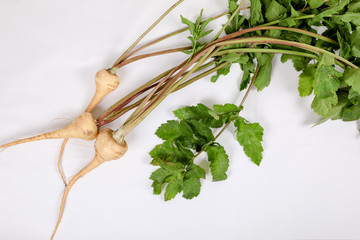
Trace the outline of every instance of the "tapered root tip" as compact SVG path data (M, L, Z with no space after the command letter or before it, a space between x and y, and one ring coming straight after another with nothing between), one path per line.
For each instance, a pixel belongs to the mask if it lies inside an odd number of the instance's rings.
M24 139L14 141L0 146L0 149L3 149L17 145L30 142L44 140L44 139L48 139L51 134L50 133L47 133L40 135Z
M109 129L104 129L98 134L95 144L95 151L96 153L94 159L84 168L73 177L65 188L62 199L57 222L54 231L52 235L51 240L53 240L58 228L61 221L64 210L66 200L69 192L71 188L77 180L91 171L96 168L103 163L107 161L115 160L121 158L126 152L128 148L127 143L124 141L120 143L118 142L112 137L113 131Z

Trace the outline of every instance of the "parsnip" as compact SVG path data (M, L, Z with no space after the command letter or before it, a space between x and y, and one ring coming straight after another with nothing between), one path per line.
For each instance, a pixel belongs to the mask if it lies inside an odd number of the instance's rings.
M84 168L80 171L71 179L69 183L65 188L62 199L58 219L51 239L53 239L60 223L63 213L66 200L69 192L71 188L75 183L80 178L99 166L105 162L118 159L122 157L126 152L128 148L125 141L120 142L116 141L113 137L113 131L109 129L103 129L99 134L96 139L95 146L95 156L91 162Z

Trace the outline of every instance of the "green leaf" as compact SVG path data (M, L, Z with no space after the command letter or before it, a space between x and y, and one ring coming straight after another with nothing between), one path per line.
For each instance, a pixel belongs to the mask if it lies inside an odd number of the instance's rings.
M240 15L236 15L231 21L229 25L225 28L225 32L226 34L230 34L239 31L242 27L244 28L248 27L248 22L245 16Z
M195 31L195 24L188 19L182 16L180 16L181 18L182 23L185 24L189 27L189 32L190 30L191 35L195 35L196 34Z
M313 91L313 83L314 81L316 68L315 67L313 64L306 66L305 68L299 77L299 83L298 90L301 97L310 96Z
M264 19L262 13L262 5L260 0L250 0L250 24L251 26L255 26L263 23L264 21Z
M191 128L184 122L179 122L174 120L170 120L166 122L168 123L163 124L159 127L155 133L158 137L164 140L168 141L172 141L177 139L181 137L192 137L193 135Z
M174 198L175 198L176 195L182 191L183 181L183 174L181 173L180 173L170 176L166 179L167 185L165 191L164 198L165 196L165 201L168 201Z
M201 167L193 163L190 163L187 167L185 177L188 178L205 178L205 170Z
M172 142L167 141L162 144L156 146L150 153L150 155L153 159L152 164L154 165L158 165L158 161L155 160L160 159L164 161L173 162L185 163L192 159L194 155L191 150L186 149L183 147L178 145L173 142Z
M207 153L210 164L211 173L213 178L213 181L221 181L227 179L227 177L226 172L229 166L229 160L225 150L223 146L217 145L209 145L203 150Z
M343 77L345 82L350 86L351 86L353 90L360 94L360 69L349 68L345 70L344 75Z
M353 104L356 105L359 103L360 103L360 94L352 89L350 89L348 96L349 101Z
M347 59L348 59L352 56L351 53L351 47L349 43L341 36L340 32L337 32L337 37L340 47L340 51L339 55L344 58Z
M353 2L349 4L348 7L348 11L351 12L360 12L360 1L351 1Z
M315 76L315 78L313 83L314 91L315 95L319 98L327 98L331 97L335 95L338 88L339 88L340 82L338 78L343 74L335 70L333 66L329 66L321 65L316 69Z
M153 193L156 195L157 195L161 194L162 190L162 187L164 183L165 178L169 176L170 174L169 172L162 168L159 168L151 174L150 179L153 180L153 184L152 185L153 189Z
M274 29L270 29L272 30L267 30L264 35L264 36L269 37L276 38L280 38L283 31L282 30Z
M318 61L320 63L317 65L322 66L322 65L326 66L333 66L335 64L335 60L334 57L328 54L321 54Z
M225 124L231 121L237 117L239 113L242 109L242 107L239 107L233 104L227 104L223 105L214 105L213 107L214 111L209 113L216 119L221 121L224 125Z
M179 122L174 120L169 120L171 121L167 121L167 123L160 126L155 133L158 137L164 140L168 140L170 141L174 140L180 136L181 136L180 126Z
M164 160L159 158L155 158L154 161L157 163L156 166L159 166L170 173L170 175L176 174L180 172L183 172L184 168L184 164L177 162L173 162Z
M233 63L237 63L244 64L248 62L249 60L249 59L248 55L240 54L242 55L235 53L229 53L231 54L226 54L224 55L220 58L219 63L226 62Z
M259 54L257 53L255 54L258 61L259 69L259 71L255 80L254 85L257 87L258 91L261 91L270 84L271 78L272 67L272 63L274 56L274 54Z
M237 4L237 0L229 0L228 2L229 6L228 4L229 11L231 14L235 12L238 6Z
M185 173L185 178L183 182L183 197L187 199L191 199L198 196L200 192L201 184L200 179L198 178L187 178Z
M337 95L334 95L326 98L319 98L317 95L314 99L311 106L314 111L315 112L321 116L325 118L327 114L332 107L338 103L338 100Z
M350 44L353 57L354 56L358 58L360 58L360 27L359 27L354 31L353 31L350 37L351 40Z
M341 119L342 117L342 113L345 106L348 105L349 101L347 97L347 94L343 92L340 92L338 95L338 103L329 110L328 111L321 119L320 121L315 124L318 125L323 123L330 119L333 120Z
M272 0L269 7L266 11L265 16L268 21L272 21L286 17L287 9L285 8L275 0Z
M242 109L237 106L233 104L226 104L224 105L214 105L213 108L215 112L220 113L234 113L232 112L239 113L241 111L241 110Z
M262 159L262 155L263 149L261 142L262 142L263 133L264 129L257 123L248 123L245 119L241 118L238 118L234 123L235 126L237 130L236 131L237 139L240 144L243 148L245 153L256 165L260 165Z
M198 196L200 192L201 184L200 180L201 178L205 178L205 170L196 164L190 163L187 167L183 182L183 197L187 199L191 199Z
M245 54L229 53L231 54L226 54L220 57L221 58L217 61L217 65L218 64L225 62L228 62L229 64L225 66L218 70L217 69L217 74L211 78L211 82L216 82L220 76L221 75L227 75L230 71L231 65L234 63L239 63L240 65L248 62L249 60L249 56Z
M181 21L189 27L189 29L191 36L188 37L192 44L192 50L190 51L182 51L182 52L187 54L191 54L189 60L191 59L193 55L200 51L205 47L206 43L200 43L199 40L207 35L213 31L211 30L205 31L205 28L211 20L211 19L205 20L207 21L202 22L202 19L203 9L202 9L199 16L194 23L182 16L181 17Z
M344 122L345 121L355 121L360 119L360 104L358 103L357 105L353 105L348 107L344 109L342 118Z
M337 14L343 10L349 4L350 0L340 0L342 1L335 0L333 4L320 13L315 16L309 23L311 25L324 19L325 17Z
M211 82L214 83L218 80L221 74L217 74L211 77Z
M229 64L225 66L218 70L217 71L217 75L216 75L217 77L213 79L212 77L211 81L213 82L217 82L215 81L221 76L219 75L223 75L225 76L230 72L231 64Z
M212 21L212 18L208 18L207 20L202 23L201 22L202 18L202 14L201 12L201 17L198 18L199 24L199 30L200 34L206 34L203 36L205 36L211 32L214 30L212 30L204 31L206 26Z
M166 162L161 160L162 159L156 159L156 160L161 168L158 169L151 174L150 179L154 181L152 185L153 189L153 193L157 195L161 194L163 185L167 183L172 182L173 176L182 178L184 170L184 165L183 165L179 163ZM171 185L170 188L172 187Z
M202 104L198 104L197 106L192 106L178 109L174 111L175 116L179 119L182 120L196 120L211 128L217 128L222 127L223 123L220 119L215 119L213 115L209 113L212 111L212 110Z
M307 67L311 59L306 57L292 55L284 54L281 57L281 62L284 63L289 60L292 60L294 67L296 71L301 71Z
M312 44L313 38L309 36L302 34L298 33L294 33L283 31L281 37L282 38L286 40L299 42L302 43L308 44Z
M207 126L199 121L195 120L187 120L187 122L191 127L194 133L198 138L203 140L206 142L214 141L215 139L215 137L214 137L211 129Z
M323 6L324 1L322 0L307 0L308 3L312 9L314 9L320 7L322 4Z
M241 68L243 71L243 76L240 85L240 91L246 89L249 84L251 80L251 73L254 73L255 71L255 69L253 61L251 60L252 61L245 64L240 64Z
M339 20L345 23L350 23L350 22L354 24L355 25L359 26L360 24L360 13L355 13L349 12L342 15L334 16L334 20Z
M226 62L232 63L237 61L236 60L239 58L239 54L235 53L229 53L231 54L226 54L222 56L221 57L219 61L219 63Z
M261 1L263 8L264 9L268 9L270 6L272 0L261 0Z
M297 22L292 18L286 18L282 20L281 21L279 24L280 26L289 27L293 27L297 25Z

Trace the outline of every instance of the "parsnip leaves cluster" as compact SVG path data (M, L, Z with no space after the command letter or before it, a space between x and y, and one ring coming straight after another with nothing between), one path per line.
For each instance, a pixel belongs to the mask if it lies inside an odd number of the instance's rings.
M249 87L250 82L254 77L254 85L260 92L270 84L274 58L274 54L259 51L252 53L239 53L235 50L246 48L260 49L272 49L303 53L294 55L286 54L281 54L281 62L292 61L295 70L299 72L299 81L298 92L301 97L313 96L312 109L322 117L318 124L330 119L335 120L352 121L360 119L360 71L358 67L360 63L360 0L250 0L250 17L245 16L241 12L232 17L239 5L239 0L228 0L229 15L232 19L225 29L226 34L234 33L244 29L260 26L275 26L299 29L322 35L326 38L318 38L297 32L278 29L259 30L244 34L238 37L267 37L310 45L322 49L315 54L305 49L277 44L231 44L222 47L214 58L217 66L222 65L211 79L212 83L218 81L222 75L227 75L230 71L233 64L239 64L243 74L239 87L240 91ZM173 111L178 120L171 120L159 127L155 134L165 141L153 149L150 154L152 158L152 164L159 167L150 177L153 182L154 194L160 194L164 190L165 201L175 197L178 193L182 192L184 198L190 199L200 194L201 180L206 177L205 170L194 162L195 158L202 152L206 153L212 177L214 181L226 180L229 159L224 147L217 142L213 134L214 130L232 123L236 129L236 137L248 157L257 165L261 163L263 149L262 145L263 129L258 123L250 123L239 115L242 109L232 104L216 105L211 109L201 104L195 106L187 107ZM182 16L182 22L189 25L193 49L187 52L192 56L205 47L207 43L199 43L200 39L212 31L204 31L208 21L201 23L202 12L194 24ZM335 58L336 54L343 58L341 62Z
M160 126L155 134L165 142L156 146L150 153L152 160L151 164L160 167L153 172L150 178L153 182L154 194L161 194L164 187L165 191L164 196L166 201L175 197L178 193L183 192L183 197L187 199L191 199L199 195L200 191L201 183L200 179L205 178L205 170L194 162L197 155L202 152L206 153L213 181L221 181L227 179L227 172L229 165L229 158L224 147L217 142L215 137L213 131L227 124L232 122L236 129L236 137L238 141L243 148L246 155L257 165L261 164L263 148L262 145L263 128L257 123L251 123L239 115L241 109L234 104L214 105L212 110L201 103L196 106L192 106L179 109L173 112L179 120L170 120Z
M200 51L206 46L206 42L200 42L200 40L212 32L214 30L205 30L206 27L211 20L211 18L210 18L203 22L202 21L203 10L202 9L198 18L197 18L195 22L193 22L186 18L182 16L181 15L181 20L183 24L186 24L189 28L189 29L191 36L188 37L192 44L192 49L190 50L183 50L182 52L186 53L191 55L189 59L195 54Z
M297 28L315 33L319 33L335 41L331 43L299 33L279 30L258 31L246 34L240 37L262 36L303 43L322 48L331 53L337 53L342 57L356 65L360 65L360 0L329 1L315 0L250 0L250 17L246 18L244 15L238 14L228 27L226 33L229 34L240 30L263 25ZM352 121L360 119L360 106L358 98L359 70L348 67L342 70L337 67L334 57L328 54L321 54L315 59L299 56L283 54L280 59L283 63L289 60L293 62L295 70L300 72L298 92L302 97L314 95L312 109L322 117L321 123L329 119L341 119L345 121ZM274 55L261 53L248 53L246 54L237 54L242 61L234 61L235 56L222 55L216 58L218 65L227 60L229 64L217 71L217 74L210 79L215 82L220 76L229 74L232 63L238 63L243 71L243 76L240 86L240 90L246 89L255 70L256 63L259 68L254 84L259 92L269 85L271 81L272 66ZM235 45L226 47L235 49L247 47L260 48L273 48L306 52L308 51L293 47L267 44L257 46ZM238 0L228 0L230 15L238 7ZM317 31L322 27L322 32ZM310 64L311 59L315 62Z

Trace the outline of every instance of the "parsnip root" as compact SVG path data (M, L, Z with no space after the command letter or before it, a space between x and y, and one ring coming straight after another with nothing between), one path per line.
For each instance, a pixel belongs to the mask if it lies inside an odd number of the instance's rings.
M61 202L58 219L53 233L51 239L53 239L60 223L63 213L66 200L69 192L71 188L77 180L91 171L96 168L103 163L107 161L115 160L121 158L126 152L128 148L126 142L124 141L120 143L115 140L112 136L113 131L109 129L103 129L99 134L96 139L95 146L95 156L93 160L84 168L80 171L73 177L65 188Z
M95 108L93 107L97 106L104 97L113 91L117 88L120 82L120 81L119 77L115 74L113 74L108 71L104 69L99 71L98 71L95 76L96 91L90 103L86 109L85 112L90 112Z
M65 139L64 140L62 144L58 158L57 166L58 168L59 173L62 179L65 186L67 185L66 180L66 179L62 170L61 164L61 160L65 147L65 146L67 143L69 139L67 138Z
M96 124L96 120L91 113L83 113L76 118L73 122L61 129L43 134L36 136L24 139L19 140L6 144L0 146L0 149L9 147L24 143L48 139L56 139L73 138L77 138L87 140L91 140L95 139L98 133L98 128Z
M91 112L101 101L104 97L116 89L119 85L120 81L119 77L115 74L110 73L110 72L104 69L102 69L96 73L95 78L96 90L94 95L91 101L87 107L85 111L86 112ZM62 144L62 146L58 157L58 161L57 164L59 173L66 187L66 181L63 173L60 167L63 153L66 143L67 145L68 138L65 138Z

